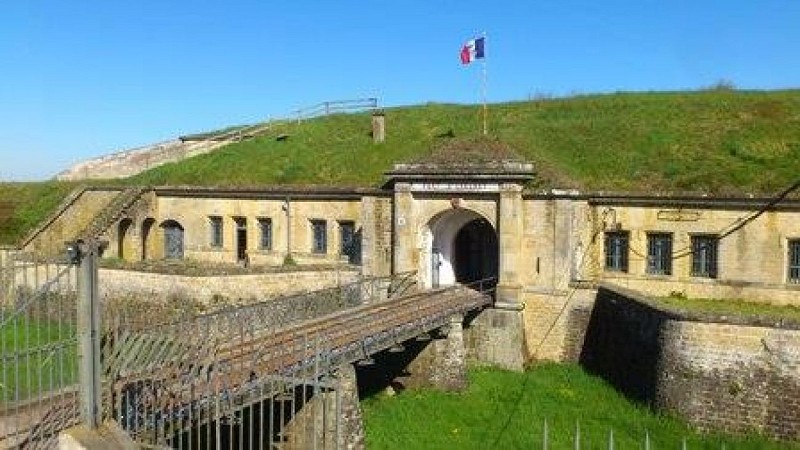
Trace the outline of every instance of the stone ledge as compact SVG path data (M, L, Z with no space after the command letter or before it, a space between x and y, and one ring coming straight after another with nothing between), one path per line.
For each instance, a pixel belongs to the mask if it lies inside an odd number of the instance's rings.
M84 425L79 425L66 430L61 433L58 438L58 450L65 450L138 450L146 447L136 443L115 421L107 421L97 428L93 429L89 428Z

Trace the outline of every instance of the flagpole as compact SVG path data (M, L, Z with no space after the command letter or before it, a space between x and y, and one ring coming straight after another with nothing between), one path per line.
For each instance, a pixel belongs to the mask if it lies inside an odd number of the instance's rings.
M486 59L485 55L482 59L482 92L483 114L483 135L486 136L488 132L487 127L487 120L488 113L487 102L487 66ZM484 40L484 50L486 45L486 32L481 33Z

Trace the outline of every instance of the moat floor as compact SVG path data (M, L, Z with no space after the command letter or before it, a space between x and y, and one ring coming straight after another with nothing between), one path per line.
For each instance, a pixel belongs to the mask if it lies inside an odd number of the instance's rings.
M562 364L547 364L534 367L521 374L493 369L474 369L470 371L470 389L462 394L445 393L428 390L407 390L391 396L384 393L362 400L368 449L524 449L542 448L545 439L550 449L576 449L574 441L578 429L581 449L609 449L609 438L613 433L614 449L643 449L649 436L650 448L680 449L685 438L687 449L788 449L800 449L800 442L778 442L756 435L743 437L697 433L679 419L655 414L646 408L632 403L600 379L587 374L578 365Z

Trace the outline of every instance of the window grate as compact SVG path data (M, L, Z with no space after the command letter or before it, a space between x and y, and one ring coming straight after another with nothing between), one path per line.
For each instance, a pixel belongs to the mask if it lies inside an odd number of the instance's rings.
M605 232L605 269L609 271L628 272L629 235L628 232Z
M359 252L355 227L355 223L351 221L339 221L340 231L340 254L348 256L348 262L352 263L356 263L360 255L356 254Z
M209 216L210 232L210 245L213 247L222 247L223 243L223 224L222 217L216 216Z
M258 220L260 232L260 236L259 245L260 249L265 250L272 250L272 218L260 218Z
M717 278L718 266L718 238L714 236L691 236L692 254L692 270L691 275L696 277Z
M313 219L311 221L313 238L312 247L312 253L321 254L327 253L327 224L325 220Z
M800 239L789 240L789 260L788 281L791 283L800 283Z
M666 233L650 233L648 237L647 273L657 275L672 275L672 234Z

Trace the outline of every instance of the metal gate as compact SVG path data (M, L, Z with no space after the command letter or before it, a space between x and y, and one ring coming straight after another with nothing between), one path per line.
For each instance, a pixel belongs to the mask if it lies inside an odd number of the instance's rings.
M32 255L7 249L0 252L0 448L52 448L59 432L78 423L80 419L77 384L78 372L76 312L76 267L65 260L36 260Z

